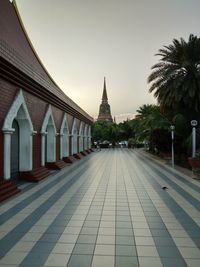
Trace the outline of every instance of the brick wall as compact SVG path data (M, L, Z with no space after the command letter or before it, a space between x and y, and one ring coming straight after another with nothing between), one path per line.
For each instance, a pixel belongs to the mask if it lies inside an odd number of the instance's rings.
M27 92L23 91L23 93L26 103L32 122L34 130L38 132L33 137L33 168L40 167L41 159L41 137L40 133L44 117L48 107L48 103L38 98L38 97L34 96ZM0 159L1 157L0 164L0 177L3 178L3 134L1 130L3 125L4 119L10 108L12 104L16 94L20 88L19 88L8 82L4 80L0 80ZM60 129L64 113L57 108L52 106L52 110L56 128L57 133L60 133ZM59 134L56 138L56 160L59 160L60 156L60 138ZM69 123L69 128L71 128L72 121L72 117L68 115Z

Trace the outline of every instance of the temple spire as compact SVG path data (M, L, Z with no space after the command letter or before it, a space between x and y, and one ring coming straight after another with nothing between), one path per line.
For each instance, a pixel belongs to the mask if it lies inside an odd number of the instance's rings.
M104 76L104 82L103 91L102 100L107 102L108 98L107 96L106 85L106 79Z
M99 112L98 119L96 120L100 121L104 121L113 122L113 120L111 114L110 105L108 104L108 100L106 86L106 80L104 76L103 94L102 97L102 101L99 108Z

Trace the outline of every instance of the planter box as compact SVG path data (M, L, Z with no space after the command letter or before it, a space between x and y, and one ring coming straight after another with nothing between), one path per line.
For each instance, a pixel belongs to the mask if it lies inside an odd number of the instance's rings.
M189 165L191 166L193 174L193 177L192 178L196 179L200 179L200 158L188 158Z
M171 160L171 152L160 152L160 156L165 159L168 158L166 159L170 158Z
M188 158L188 161L190 165L192 168L193 169L200 169L200 158Z
M171 164L172 159L171 158L171 153L169 152L160 152L160 156L164 159L167 164Z

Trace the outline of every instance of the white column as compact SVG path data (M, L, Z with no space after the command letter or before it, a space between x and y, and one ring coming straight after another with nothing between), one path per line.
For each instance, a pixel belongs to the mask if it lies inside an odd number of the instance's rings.
M87 144L87 136L85 136L84 141L84 150L87 150L88 149Z
M9 180L11 175L11 136L14 131L15 130L3 130L4 134L4 178L5 180Z
M64 158L63 157L63 138L64 134L60 134L60 159Z
M195 158L196 154L196 129L194 126L192 129L192 157Z
M71 133L70 137L71 135L71 154L73 157L74 151L74 137Z
M41 132L41 166L45 166L45 140L46 132Z

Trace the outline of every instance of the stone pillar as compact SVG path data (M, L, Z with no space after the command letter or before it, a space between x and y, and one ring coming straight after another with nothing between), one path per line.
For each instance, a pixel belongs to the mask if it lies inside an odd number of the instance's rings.
M4 136L4 178L5 180L9 180L11 175L11 136L14 131L14 129L9 129L11 130L3 130Z
M60 133L60 159L64 158L63 157L63 136L65 135Z

